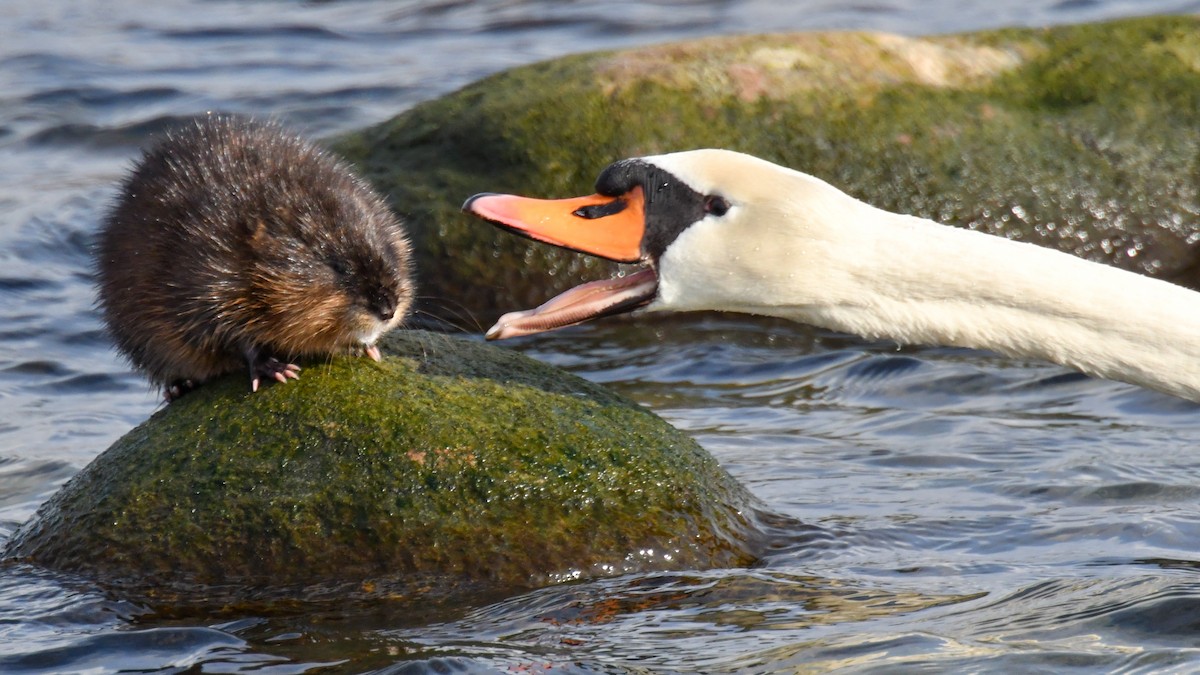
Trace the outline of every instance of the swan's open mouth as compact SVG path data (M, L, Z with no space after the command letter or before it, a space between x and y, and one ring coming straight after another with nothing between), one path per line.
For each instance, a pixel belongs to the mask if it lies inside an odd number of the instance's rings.
M594 195L572 199L544 200L497 194L479 194L468 199L462 209L509 231L534 240L620 262L643 262L641 243L645 228L642 193L639 187L621 196ZM656 296L658 278L652 266L630 274L611 279L588 282L558 295L535 309L506 313L486 333L486 339L501 339L538 333L578 324L596 318L630 311L650 303Z
M645 305L654 299L657 291L657 276L653 268L645 268L634 273L611 279L588 282L573 288L553 298L535 309L510 312L500 317L485 335L488 340L509 338L539 333L578 324L596 318L627 312Z

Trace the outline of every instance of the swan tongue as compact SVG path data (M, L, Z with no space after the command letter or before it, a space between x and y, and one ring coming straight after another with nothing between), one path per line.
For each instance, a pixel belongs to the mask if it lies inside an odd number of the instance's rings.
M511 312L504 315L486 332L486 339L495 340L534 334L574 325L596 318L631 311L647 304L655 297L657 290L657 277L653 268L647 268L623 277L589 282L573 288L551 299L535 309Z

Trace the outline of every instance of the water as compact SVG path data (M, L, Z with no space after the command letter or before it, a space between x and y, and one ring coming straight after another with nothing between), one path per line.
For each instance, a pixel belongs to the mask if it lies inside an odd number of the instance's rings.
M293 616L149 617L141 607L102 596L84 583L29 568L0 573L0 672L529 672L540 673L882 671L895 669L1025 671L1194 671L1200 668L1200 423L1196 406L1124 385L1082 378L1055 367L960 350L898 349L781 322L698 315L677 320L609 321L510 345L633 396L691 434L774 510L815 526L807 533L780 533L783 544L754 569L647 575L550 588L441 617L329 611ZM157 395L112 354L91 304L87 246L115 182L147 135L198 111L222 110L274 116L317 136L361 127L502 68L572 52L728 32L870 28L910 34L1095 20L1135 14L1200 11L1197 0L1022 0L1008 3L895 0L870 3L679 0L675 2L294 2L10 0L0 6L0 539L8 537L57 487L158 405Z

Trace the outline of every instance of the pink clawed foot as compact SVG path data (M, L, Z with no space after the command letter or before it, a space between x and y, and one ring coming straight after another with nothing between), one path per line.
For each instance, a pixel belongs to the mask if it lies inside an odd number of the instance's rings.
M366 355L376 362L381 362L381 353L378 347L373 344L363 346Z
M290 379L298 379L301 368L297 365L280 361L274 357L258 357L250 362L252 392L257 392L263 379L270 380L272 379L280 383L285 383Z
M173 381L165 387L163 392L164 398L167 403L173 402L194 389L199 385L192 380L186 379Z

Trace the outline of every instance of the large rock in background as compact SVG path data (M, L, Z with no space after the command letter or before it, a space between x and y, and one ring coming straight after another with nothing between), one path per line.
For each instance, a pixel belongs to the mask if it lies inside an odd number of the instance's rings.
M404 331L385 337L383 363L350 356L307 367L300 380L251 394L244 374L229 375L179 399L122 438L72 479L10 539L3 557L83 576L124 597L149 603L163 611L217 607L277 606L290 601L381 599L435 606L438 601L476 600L557 582L641 571L742 566L756 559L763 541L755 522L756 501L696 443L645 409L600 387L512 352L435 334Z
M339 140L334 147L358 164L406 216L416 244L422 293L442 315L466 306L485 322L506 309L535 305L577 282L609 274L615 266L523 240L460 214L462 200L476 192L499 191L549 197L586 195L600 169L618 158L713 146L745 151L816 175L877 206L1037 243L1200 288L1200 18L1160 17L1092 25L1006 30L918 39L875 33L819 33L725 37L615 52L578 55L504 72L406 112L388 123Z

